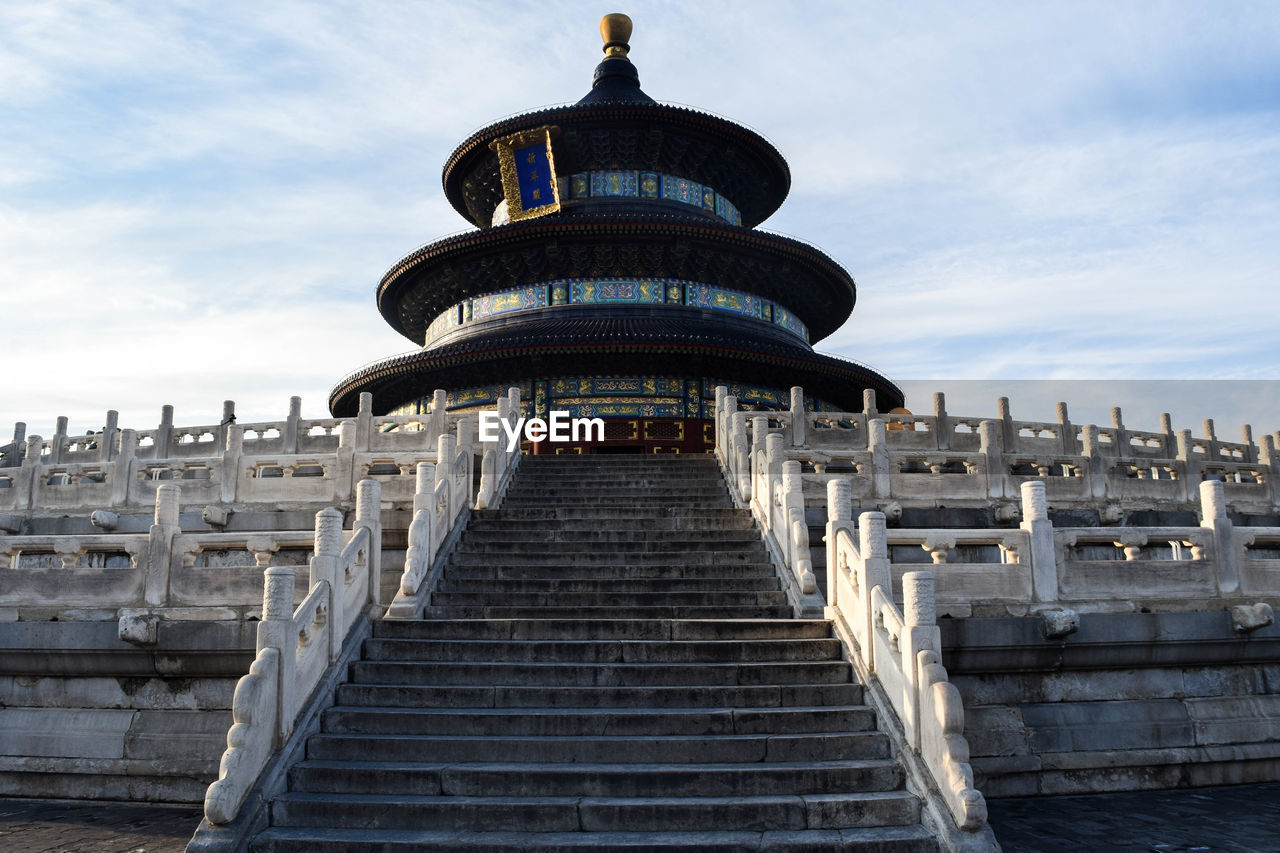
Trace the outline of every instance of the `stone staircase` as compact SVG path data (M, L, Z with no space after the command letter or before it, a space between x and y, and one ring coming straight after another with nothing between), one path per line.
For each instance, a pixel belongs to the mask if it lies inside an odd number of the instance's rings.
M380 621L300 762L289 772L289 790L271 804L271 826L251 843L254 851L531 850L937 851L937 843L920 822L920 802L903 788L904 776L826 622L793 620L749 513L732 508L714 460L704 457L527 457L499 510L476 513L421 621Z

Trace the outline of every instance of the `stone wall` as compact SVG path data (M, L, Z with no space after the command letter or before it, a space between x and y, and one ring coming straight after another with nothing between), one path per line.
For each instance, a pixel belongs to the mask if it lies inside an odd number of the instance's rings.
M1221 610L1184 613L1082 614L1078 632L1049 640L1041 618L943 620L943 653L949 671L964 700L966 727L978 787L989 797L1133 790L1272 781L1280 777L1280 625L1264 626L1250 632L1233 625L1230 612Z

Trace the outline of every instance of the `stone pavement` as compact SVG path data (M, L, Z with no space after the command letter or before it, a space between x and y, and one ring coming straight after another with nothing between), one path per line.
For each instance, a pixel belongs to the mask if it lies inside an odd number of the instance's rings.
M0 849L6 853L131 853L177 853L184 850L202 816L202 808L195 805L156 805L132 803L65 801L0 798Z
M1087 851L1150 851L1157 853L1186 853L1207 851L1237 853L1277 853L1280 849L1280 784L1238 786L1078 796L995 799L988 801L990 822L1006 853L1083 853Z
M1006 853L1093 853L1097 851L1141 851L1145 853L1280 853L1280 783L1243 786L1081 796L1002 799L988 801L992 825ZM199 806L173 806L126 803L94 803L0 798L0 849L7 853L173 853L183 851L202 815Z

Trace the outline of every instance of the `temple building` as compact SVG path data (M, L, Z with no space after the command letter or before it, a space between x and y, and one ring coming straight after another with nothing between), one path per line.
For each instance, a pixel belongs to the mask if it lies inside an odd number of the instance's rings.
M544 417L553 409L606 420L606 442L556 448L580 452L703 452L713 448L714 388L724 384L744 408L786 409L791 385L804 386L810 410L858 410L865 390L874 390L881 410L902 406L902 393L890 380L864 365L816 352L812 347L847 321L857 299L854 280L836 261L803 242L756 230L786 199L791 175L782 155L763 137L734 122L694 110L659 103L643 92L627 51L632 22L623 15L609 15L601 23L606 57L596 68L591 91L577 103L518 115L490 125L470 136L448 157L443 174L444 191L453 207L478 229L424 246L396 263L377 285L378 307L388 323L422 349L375 363L342 379L329 395L334 417L355 415L361 392L370 392L377 414L427 413L434 388L448 389L448 411L462 413L493 405L509 386L521 388L524 415Z

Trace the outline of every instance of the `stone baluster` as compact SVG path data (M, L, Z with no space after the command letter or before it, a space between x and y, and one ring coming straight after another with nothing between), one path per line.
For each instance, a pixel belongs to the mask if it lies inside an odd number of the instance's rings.
M299 432L301 417L301 396L291 396L289 402L289 408L283 435L283 447L282 452L288 454L295 454L299 452L300 437Z
M148 606L160 606L167 603L170 576L173 559L173 540L180 532L180 508L181 488L175 484L165 484L156 488L154 518L149 531L144 599Z
M852 518L852 509L851 502L852 484L847 478L837 477L827 482L827 520L824 540L825 544L827 579L827 604L833 608L838 607L838 568L836 554L837 533L841 530L846 530L850 536L856 535Z
M4 451L8 457L6 461L7 467L20 467L24 456L26 432L27 426L25 422L15 422L12 443L5 446Z
M310 561L309 590L323 582L329 585L329 596L326 604L330 629L328 633L329 643L327 651L330 662L336 660L342 646L343 610L344 574L338 564L342 548L342 534L343 514L335 508L330 507L316 513L314 529L314 552ZM267 569L268 575L275 569ZM290 604L289 613L293 610Z
M429 422L429 431L428 440L437 438L447 433L447 391L437 388L433 393Z
M62 464L68 437L68 418L64 416L59 416L56 421L55 433L51 442L48 464Z
M117 448L112 463L112 473L110 477L112 506L122 506L131 502L131 490L135 489L134 462L136 457L138 441L137 432L131 428L120 431Z
M1020 528L1027 533L1030 540L1030 565L1032 580L1032 596L1034 601L1049 602L1058 600L1058 581L1052 522L1049 518L1045 485L1042 480L1025 481L1021 486L1022 518Z
M1112 407L1110 410L1111 424L1114 431L1114 443L1112 447L1112 456L1126 457L1131 455L1129 442L1130 436L1123 422L1122 411L1120 407Z
M161 459L170 458L172 446L174 415L174 408L171 404L162 405L161 420L156 429L152 455L152 459Z
M873 496L877 498L887 498L891 496L892 484L886 422L880 418L869 418L868 423L868 448L870 452L873 481Z
M118 424L118 410L108 410L103 431L99 440L99 459L103 462L109 462L113 460L117 451L117 447L119 431Z
M1107 465L1103 453L1098 426L1092 424L1086 424L1082 429L1082 452L1085 462L1085 472L1090 493L1095 499L1105 499L1108 493Z
M879 414L877 407L876 393L874 389L863 389L863 411L864 417L868 420L875 417Z
M1070 421L1067 402L1057 402L1055 407L1062 451L1063 455L1077 455L1079 451L1079 446L1074 425Z
M228 424L225 430L225 437L220 486L220 501L225 504L235 503L237 496L241 477L247 474L243 469L244 458L243 454L244 428L236 424Z
M792 386L790 390L791 446L804 446L806 439L806 412L803 388L799 386Z
M1245 457L1243 461L1254 463L1258 461L1257 447L1254 443L1252 427L1249 423L1241 425L1241 441L1245 446Z
M262 620L257 628L257 649L259 653L268 648L278 650L278 659L273 747L277 749L284 745L292 731L298 699L296 685L296 659L297 637L293 624L295 575L294 568L286 566L267 567L264 573Z
M988 498L1004 498L1007 473L1004 458L1004 451L1001 428L999 422L987 419L979 422L979 451L983 458L986 471Z
M728 440L727 421L730 411L725 404L726 398L729 396L727 386L719 385L715 389L715 410L717 451L723 460L727 462L729 449Z
M381 512L381 483L372 479L363 479L356 486L356 509L354 523L354 530L369 529L369 543L366 559L368 575L368 591L366 600L378 604L382 604L381 579L381 543L382 535ZM335 621L335 633L347 623ZM344 638L340 637L337 641L339 648Z
M1213 419L1203 419L1203 431L1208 449L1206 460L1215 463L1221 461L1223 457L1220 454L1220 444L1216 434L1215 424Z
M1275 440L1271 434L1265 434L1260 438L1258 465L1269 499L1273 506L1280 502L1280 484L1277 484L1277 476L1280 472L1280 457L1277 457Z
M1201 518L1200 527L1212 532L1216 559L1218 591L1220 595L1230 595L1238 592L1240 587L1239 556L1235 546L1233 525L1228 516L1228 510L1223 482L1215 479L1200 482L1199 489L1201 508Z
M902 579L903 601L903 636L899 638L899 650L905 679L903 701L904 712L903 727L912 748L918 752L921 746L921 729L919 695L922 678L918 668L919 651L941 652L940 631L936 624L936 605L933 573L928 571L905 572Z
M1199 454L1195 453L1191 430L1187 429L1177 431L1176 437L1177 460L1182 463L1182 470L1178 472L1180 481L1184 483L1183 500L1188 501L1195 499L1194 484L1201 481L1204 461Z
M867 632L866 642L860 643L865 665L872 672L876 667L870 638L874 633L876 615L873 603L872 592L875 587L880 586L888 598L892 599L891 570L887 538L886 518L882 512L861 512L858 523L859 541L859 555L862 561L862 573L855 572L855 584L858 588L864 610L862 615Z
M1001 425L1002 435L1002 445L1005 450L1011 452L1015 452L1019 449L1018 436L1018 431L1012 419L1009 397L999 397L997 401L997 417Z
M230 426L235 423L235 402L232 400L227 400L223 402L223 410L218 429L215 435L216 447L226 447L226 437Z
M360 392L357 419L356 441L353 450L368 452L371 448L373 429L373 405L371 392Z
M1162 456L1167 458L1176 452L1176 442L1170 414L1166 412L1160 414L1160 430L1163 435L1164 444Z
M934 429L937 450L950 450L951 429L950 420L946 408L945 393L936 391L933 395L933 404L935 424Z
M461 497L456 491L453 472L456 453L457 440L455 436L446 433L439 436L437 442L438 446L435 473L437 483L442 481L446 482L449 505L446 517L450 523L455 518L460 508L459 504Z
M338 424L338 446L335 458L335 469L333 473L335 494L335 499L344 501L350 499L353 492L355 475L355 456L360 427L357 420L345 419Z

